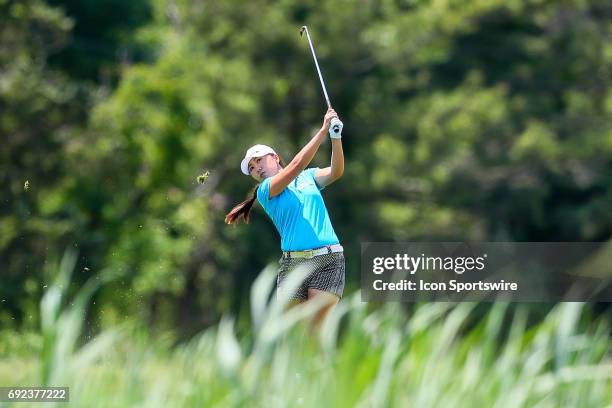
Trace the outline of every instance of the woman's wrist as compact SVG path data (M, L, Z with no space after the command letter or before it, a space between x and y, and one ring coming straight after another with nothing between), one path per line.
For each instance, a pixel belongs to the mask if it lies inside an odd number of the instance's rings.
M316 135L316 137L319 137L323 139L326 137L328 131L328 127L324 127L326 126L324 124L319 130Z

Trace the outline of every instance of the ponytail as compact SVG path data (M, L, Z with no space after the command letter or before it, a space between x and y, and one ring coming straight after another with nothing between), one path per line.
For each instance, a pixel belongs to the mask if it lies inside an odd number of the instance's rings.
M254 188L251 193L249 198L237 205L226 215L225 219L225 223L230 224L237 224L241 216L243 218L245 223L249 224L249 214L254 203L257 197L257 190L259 186L259 182Z
M251 192L249 198L232 208L232 210L226 215L225 220L225 224L237 224L241 217L243 218L245 223L249 224L249 215L252 207L254 203L257 198L257 190L260 184L261 183L257 183ZM279 163L282 169L285 167L285 164L279 155Z

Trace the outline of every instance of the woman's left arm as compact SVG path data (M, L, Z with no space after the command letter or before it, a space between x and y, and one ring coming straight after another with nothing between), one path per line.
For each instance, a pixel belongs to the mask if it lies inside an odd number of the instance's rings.
M318 185L322 188L332 183L343 175L344 169L344 158L341 138L337 138L335 139L330 139L332 145L331 166L329 167L318 169L315 174L315 178Z

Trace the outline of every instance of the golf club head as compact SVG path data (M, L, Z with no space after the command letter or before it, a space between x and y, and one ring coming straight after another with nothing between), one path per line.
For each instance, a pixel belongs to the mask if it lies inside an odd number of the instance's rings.
M306 26L302 26L300 29L300 36L303 36L304 31L308 28Z

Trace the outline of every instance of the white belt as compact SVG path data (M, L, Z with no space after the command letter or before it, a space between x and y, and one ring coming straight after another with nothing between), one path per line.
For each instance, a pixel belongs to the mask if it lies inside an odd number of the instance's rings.
M315 256L326 254L339 252L343 252L343 247L339 244L335 244L311 250L301 251L283 251L283 258L311 258Z

